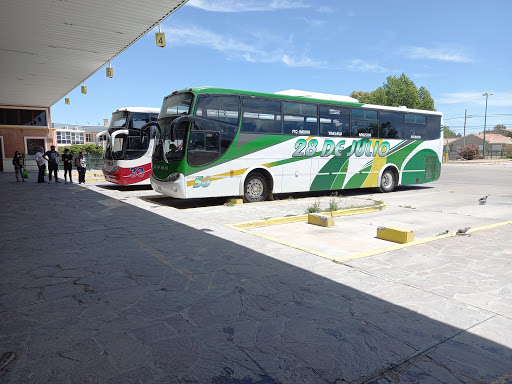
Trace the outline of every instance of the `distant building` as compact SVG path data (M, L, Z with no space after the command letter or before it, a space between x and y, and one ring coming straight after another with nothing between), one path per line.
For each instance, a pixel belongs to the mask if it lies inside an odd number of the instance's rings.
M71 124L53 123L52 126L56 132L56 136L57 146L63 146L75 144L91 144L95 143L96 139L96 134L107 129L105 126L101 126L81 125Z
M452 147L452 143L460 138L458 137L452 137L450 138L444 138L443 141L443 152L448 153L453 152Z
M486 133L485 138L486 143L485 145L486 151L486 155L491 153L502 154L508 153L512 153L512 138L504 136L500 134ZM450 143L449 148L450 148L449 153L451 155L458 153L464 145L474 144L478 146L481 152L483 149L483 142L484 134L472 134L465 137L465 142L463 137L458 138Z

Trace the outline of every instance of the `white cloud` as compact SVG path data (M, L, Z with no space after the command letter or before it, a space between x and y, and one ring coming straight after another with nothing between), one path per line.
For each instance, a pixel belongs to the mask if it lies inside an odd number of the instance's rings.
M242 60L253 63L282 63L290 67L313 67L317 68L326 67L325 63L308 57L302 53L299 55L294 53L292 47L287 51L280 47L268 48L277 42L265 38L263 35L254 35L248 39L252 41L243 42L228 35L222 35L203 28L187 24L186 28L175 27L163 28L166 35L167 44L174 46L199 46L226 54L228 59L235 59Z
M442 94L436 101L436 103L443 104L470 104L485 105L485 98L482 94L486 92L471 91L466 92L459 92ZM503 92L487 92L489 93L494 93L488 97L488 103L494 106L507 107L512 107L512 91L505 91Z
M357 59L355 59L345 65L345 69L349 71L358 72L373 72L380 73L389 72L389 70L377 64L375 64L369 63L363 60Z
M401 54L411 59L425 59L445 61L463 63L473 62L471 58L464 54L463 50L459 48L436 48L414 47L405 47L401 49Z
M310 8L310 5L307 4L300 0L247 0L243 1L237 0L191 0L186 4L188 5L208 11L217 12L240 12L263 11L271 11L283 9L306 8Z
M314 60L306 57L299 58L295 58L291 57L290 56L286 54L282 56L281 61L287 65L291 67L313 67L318 68L325 67L326 64L321 61Z
M327 6L320 6L317 10L317 12L328 14L331 14L335 12L336 11L332 8Z

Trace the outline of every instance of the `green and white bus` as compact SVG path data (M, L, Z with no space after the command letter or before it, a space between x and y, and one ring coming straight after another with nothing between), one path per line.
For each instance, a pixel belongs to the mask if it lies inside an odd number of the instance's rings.
M286 193L374 187L388 193L398 185L420 184L436 180L440 177L442 153L442 114L438 112L287 95L261 93L210 87L200 87L176 91L164 98L158 121L147 126L157 125L159 133L152 157L151 185L155 191L176 198L196 198L230 196L242 196L248 203L272 198L272 193Z

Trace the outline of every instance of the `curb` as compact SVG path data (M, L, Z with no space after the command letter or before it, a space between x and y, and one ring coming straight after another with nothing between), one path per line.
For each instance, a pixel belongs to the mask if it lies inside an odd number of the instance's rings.
M236 229L249 229L261 227L299 222L308 220L308 214L301 215L285 217L280 217L267 220L260 220L247 222L243 222L235 224L226 224L224 225ZM379 211L386 209L386 203L380 203L375 205L363 207L351 208L344 209L332 212L332 216L335 217L359 214L368 213ZM331 216L331 212L320 212L322 215Z
M512 160L512 159L500 159L494 160L490 159L492 160L476 160L456 161L451 161L441 163L443 164L476 164L495 163L502 163L511 162Z

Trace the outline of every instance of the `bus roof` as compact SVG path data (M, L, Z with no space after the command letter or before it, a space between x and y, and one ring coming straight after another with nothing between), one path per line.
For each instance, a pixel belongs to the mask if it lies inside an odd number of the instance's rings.
M147 113L157 113L157 115L160 111L160 108L139 107L124 107L122 108L117 109L113 112L126 111L130 112Z
M396 111L414 113L441 115L442 117L442 112L416 109L412 109L405 107L398 107L375 105L356 102L352 102L301 96L291 96L293 95L279 93L279 94L256 92L223 88L213 87L194 87L192 88L187 88L177 91L175 91L171 94L166 97L168 97L174 94L184 92L192 92L198 94L230 94L251 96L271 98L284 100L288 100L310 102L328 104L333 105L333 104L384 110ZM312 93L312 95L323 95L318 93Z

